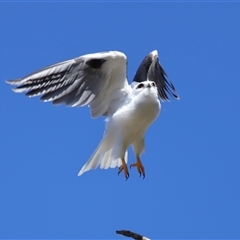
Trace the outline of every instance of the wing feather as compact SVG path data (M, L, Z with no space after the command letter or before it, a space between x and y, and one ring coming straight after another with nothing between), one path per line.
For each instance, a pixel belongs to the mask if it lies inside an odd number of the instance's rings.
M145 79L147 79L156 83L158 90L159 98L163 101L168 101L170 96L174 98L179 99L179 95L178 95L174 86L168 78L166 73L161 65L159 61L158 54L159 53L155 50L148 55L144 58L139 67L134 77L133 82L142 82L147 80Z
M129 88L126 77L126 57L123 53L115 51L111 51L109 52L104 52L89 54L73 59L55 64L39 70L23 78L6 82L17 87L12 90L17 93L21 93L25 92L27 96L32 97L41 95L41 100L46 101L52 101L54 105L61 104L65 104L71 107L89 105L91 108L92 116L97 117L103 115L112 115L117 109L117 105L114 109L111 103L113 95L115 97L113 93L117 92L120 104L126 96L126 92L129 92ZM121 93L123 89L125 93Z

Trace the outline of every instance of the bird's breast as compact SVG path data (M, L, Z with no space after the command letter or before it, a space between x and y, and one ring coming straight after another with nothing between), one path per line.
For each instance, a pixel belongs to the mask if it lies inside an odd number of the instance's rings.
M145 94L145 95L140 98L138 98L134 101L133 118L140 123L145 124L148 126L156 119L160 111L160 103L157 97L158 96Z
M137 131L141 130L141 131L145 132L148 127L157 117L159 113L160 109L160 103L158 99L157 95L151 94L142 95L140 96L138 96L132 99L132 101L118 112L116 118L122 123L120 124L126 128L129 132L133 131Z
M121 136L121 139L128 145L132 144L135 141L141 139L144 135L147 129L151 124L157 117L159 113L160 109L160 103L156 95L145 95L147 96L136 97L117 111L109 120L107 123L107 128L109 133L118 134L115 136Z

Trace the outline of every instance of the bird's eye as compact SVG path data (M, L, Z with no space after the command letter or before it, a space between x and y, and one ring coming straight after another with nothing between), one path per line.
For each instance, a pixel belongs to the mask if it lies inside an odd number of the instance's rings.
M143 85L145 84L140 83L137 87L137 89L139 89L145 86Z
M155 87L156 87L156 86L155 82L152 82L152 86Z

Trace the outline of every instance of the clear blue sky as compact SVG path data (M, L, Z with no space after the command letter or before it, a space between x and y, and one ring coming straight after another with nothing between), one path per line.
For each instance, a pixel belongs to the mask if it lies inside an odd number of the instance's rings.
M61 238L116 239L121 237L115 234L116 229L127 229L141 233L153 239L220 238L240 238L240 99L239 95L240 83L240 13L240 3L234 3L86 3L2 3L0 5L1 64L0 79L1 98L0 139L0 238ZM154 49L158 50L163 67L180 94L181 100L162 104L162 113L146 134L146 151L142 158L146 171L146 178L142 180L135 169L130 171L130 178L126 182L123 175L117 176L117 169L103 170L98 169L77 177L77 173L89 157L102 137L104 126L104 118L91 120L88 108L68 108L64 106L54 107L49 103L42 103L38 98L28 99L22 94L14 94L4 80L20 78L42 67L88 53L112 50L123 51L128 57L128 75L130 82L144 56ZM130 163L135 160L130 149Z

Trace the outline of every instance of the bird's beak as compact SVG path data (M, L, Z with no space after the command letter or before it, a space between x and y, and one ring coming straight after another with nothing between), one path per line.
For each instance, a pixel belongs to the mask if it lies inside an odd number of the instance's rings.
M151 88L151 86L149 82L147 85L147 88Z

